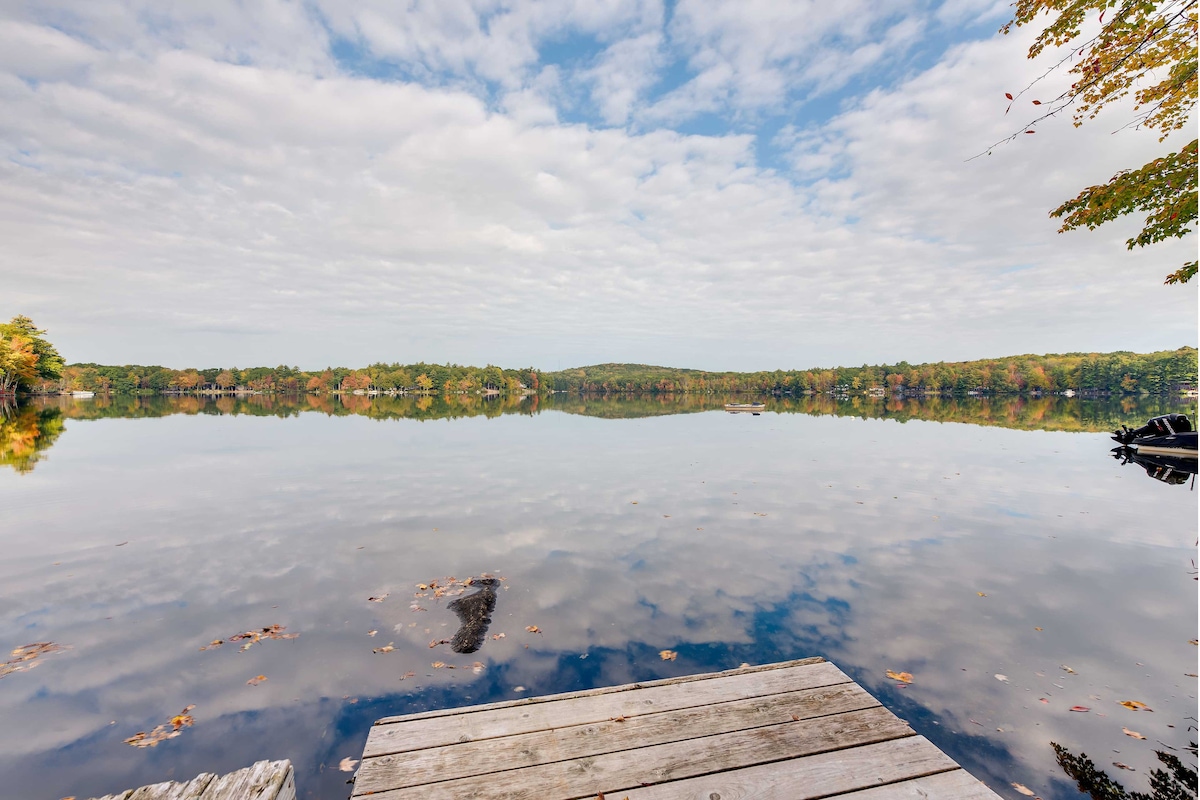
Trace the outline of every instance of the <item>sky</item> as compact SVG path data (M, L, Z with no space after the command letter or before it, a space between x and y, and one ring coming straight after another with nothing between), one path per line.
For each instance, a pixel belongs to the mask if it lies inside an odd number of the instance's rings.
M1048 70L1060 55L1024 58L1035 30L998 35L1012 8L1002 0L739 0L410 0L406 2L63 0L0 0L0 317L30 315L69 361L204 366L296 365L303 368L417 360L557 369L606 361L745 370L969 359L1025 353L1169 349L1197 343L1197 289L1162 286L1163 277L1196 256L1194 236L1128 252L1123 243L1141 227L1137 218L1061 235L1047 212L1085 187L1177 148L1195 136L1194 124L1160 144L1156 132L1128 129L1130 105L1117 105L1078 129L1064 116L972 160L1035 116L1030 99L1053 97L1070 80L1054 73L1006 112L1006 98Z

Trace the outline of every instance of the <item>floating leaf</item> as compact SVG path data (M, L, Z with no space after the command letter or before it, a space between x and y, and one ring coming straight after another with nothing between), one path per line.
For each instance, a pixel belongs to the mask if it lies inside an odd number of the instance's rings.
M1019 793L1026 796L1035 796L1035 793L1022 784L1013 781L1012 785L1015 790Z
M1147 738L1138 732L1130 730L1126 727L1123 727L1122 730L1124 734L1136 739L1143 740Z
M379 603L388 597L390 593L385 592L382 595L369 597L367 602L372 602Z
M345 772L349 772L353 771L359 760L346 757L339 762L339 770Z
M245 683L252 686L256 686L265 681L269 679L264 675L259 675L253 678L252 678Z
M16 672L27 671L36 667L41 656L62 651L68 648L52 642L36 642L13 649L9 660L0 664L0 678Z
M409 671L400 676L399 680L404 680L409 679L415 677L415 672Z
M1070 674L1079 674L1075 670L1068 666L1064 664L1065 665L1060 665L1060 669Z
M493 634L491 638L494 640L498 640L503 639L507 636L504 632Z
M997 673L994 676L996 679L1002 682L1008 682L1009 678L1005 675Z
M1081 713L1090 711L1090 708L1085 706L1079 705L1074 705L1069 710L1073 712L1079 712Z
M1124 701L1120 701L1118 704L1128 709L1136 711L1143 710L1153 712L1146 704L1139 701L1126 700Z
M150 733L140 731L123 741L132 746L142 748L155 746L163 741L179 736L182 729L194 725L194 719L188 712L193 709L195 705L187 705L180 714L174 716L166 723L156 726Z
M660 658L665 661L674 661L677 659L678 653L675 651L663 649L659 653Z
M1121 769L1132 771L1136 771L1135 768L1129 766L1121 762L1114 761L1112 765Z
M438 646L442 644L448 644L451 640L443 639L438 640L434 640L429 643L429 648L433 648Z
M539 634L542 632L540 628L535 625L530 626L525 627L526 632Z
M1043 628L1039 627L1035 627L1034 630L1039 632L1043 631Z
M267 639L294 639L298 637L299 633L284 633L285 626L275 624L256 631L247 631L228 637L228 641L245 641L239 652L244 652L255 644ZM225 641L218 639L213 641L206 647L200 650L215 649L221 646Z
M913 683L913 676L907 672L896 672L888 669L885 673L886 677L908 684Z
M986 597L987 595L983 592L977 592L977 596L982 597Z
M394 651L394 643L389 643L388 645L378 648L373 649L373 653L389 653Z
M1014 99L1013 95L1011 93L1005 92L1005 97L1010 101Z
M367 634L369 637L373 637L378 634L378 630L374 629L370 630Z

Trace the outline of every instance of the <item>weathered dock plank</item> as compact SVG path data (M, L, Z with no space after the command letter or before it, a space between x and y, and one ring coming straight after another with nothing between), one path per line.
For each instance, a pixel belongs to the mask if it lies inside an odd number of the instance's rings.
M145 786L95 800L295 800L294 770L289 760L275 761L260 761L251 766L223 776L205 772L186 782L166 782Z
M829 662L822 662L771 671L717 673L724 678L718 683L676 680L628 685L594 692L576 693L512 702L454 715L424 716L418 719L392 718L380 720L372 730L364 754L366 758L418 749L604 721L621 716L629 718L654 712L704 706L725 699L773 695L785 691L851 683L850 679Z
M998 800L994 794L823 658L799 661L398 717L380 719L370 733L352 796L374 800L423 800L431 796L496 800L570 800L611 796L633 800L769 798L838 798L842 800L950 800Z

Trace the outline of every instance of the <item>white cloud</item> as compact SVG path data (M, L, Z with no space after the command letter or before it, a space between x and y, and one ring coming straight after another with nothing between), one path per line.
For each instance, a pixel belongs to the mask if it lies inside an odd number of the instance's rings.
M618 25L584 78L533 65L495 107L472 91L320 71L316 55L239 64L212 54L171 25L161 34L132 12L112 14L89 40L25 20L0 27L6 53L38 54L0 63L0 233L10 245L0 257L5 289L1 314L28 313L46 327L70 359L109 361L355 363L374 358L497 361L555 366L598 360L650 361L711 367L754 368L968 357L1023 351L1173 347L1194 337L1195 295L1159 287L1161 277L1185 257L1190 241L1128 254L1121 244L1130 226L1059 237L1044 212L1079 188L1158 152L1151 134L1053 126L984 160L963 160L1009 130L1001 95L1033 74L1018 37L961 45L936 66L891 89L876 90L827 123L782 131L802 180L759 166L751 135L688 136L666 129L639 131L561 122L558 108L582 79L613 124L635 115L664 45L654 30L652 6L615 3L576 20L563 10L526 28ZM720 8L689 5L679 11L716 56L689 91L689 108L751 92L748 74L767 98L773 81L796 78L772 71L799 52L761 39L762 22L723 25ZM774 23L801 27L813 43L846 20L798 10ZM474 14L489 31L529 10L489 7ZM865 10L857 27L838 36L870 47ZM426 11L447 37L460 17ZM325 53L318 31L295 51ZM246 32L246 42L276 41ZM947 342L947 327L965 332Z

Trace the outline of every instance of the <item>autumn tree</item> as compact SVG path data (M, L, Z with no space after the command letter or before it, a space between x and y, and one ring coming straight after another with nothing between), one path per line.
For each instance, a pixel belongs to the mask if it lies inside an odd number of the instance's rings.
M65 363L52 344L44 338L45 330L38 330L30 318L18 315L7 324L0 324L0 394L13 394L19 389L28 389L39 381L56 379L61 376Z
M1014 18L1000 30L1006 34L1015 28L1037 22L1044 13L1051 18L1027 52L1032 60L1048 48L1071 44L1072 50L1056 66L1075 60L1068 73L1076 77L1070 88L1048 101L1032 100L1044 113L1008 140L1033 130L1038 122L1073 107L1075 127L1096 117L1105 106L1133 95L1135 116L1125 127L1145 127L1159 132L1161 141L1188 124L1197 103L1197 0L1017 0ZM1090 186L1049 213L1063 220L1059 233L1084 227L1090 229L1133 212L1147 214L1142 231L1125 242L1129 249L1187 235L1195 229L1197 217L1197 139L1137 169L1122 170L1104 184ZM1195 259L1167 276L1165 283L1185 283L1197 273ZM1078 43L1094 16L1099 31ZM1040 78L1009 100L1015 101L1039 83Z

